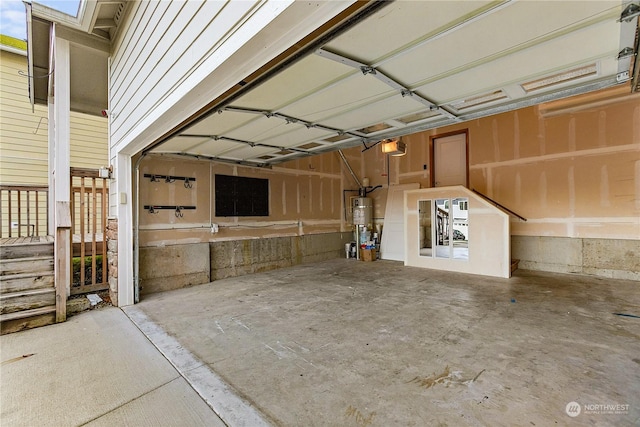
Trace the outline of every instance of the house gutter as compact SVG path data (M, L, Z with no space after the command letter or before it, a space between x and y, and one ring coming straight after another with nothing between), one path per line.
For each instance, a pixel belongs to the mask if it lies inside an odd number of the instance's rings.
M25 50L21 49L11 46L4 45L0 45L0 50L8 52L22 56L27 56L27 52Z

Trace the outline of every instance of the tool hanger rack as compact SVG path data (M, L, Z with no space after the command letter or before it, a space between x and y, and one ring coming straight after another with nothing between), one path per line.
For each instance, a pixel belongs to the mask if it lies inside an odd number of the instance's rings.
M149 174L144 174L144 178L149 178L151 182L160 182L173 183L176 181L184 181L185 188L192 188L192 183L196 181L196 179L192 177L176 176L169 175Z
M151 214L157 214L161 210L175 210L175 216L180 218L184 216L182 211L187 210L195 210L197 206L190 206L168 205L144 205L144 209L148 211Z

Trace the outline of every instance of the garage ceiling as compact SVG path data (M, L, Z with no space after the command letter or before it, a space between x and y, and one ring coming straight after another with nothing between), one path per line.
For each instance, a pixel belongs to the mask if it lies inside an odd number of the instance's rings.
M626 46L636 50L637 16L621 22L621 15L629 4L617 1L548 1L470 2L454 1L396 1L385 6L258 86L246 91L227 105L217 107L152 150L157 153L177 153L245 164L271 165L299 157L359 145L366 149L383 139L404 135L628 82L633 55L619 60L619 54Z

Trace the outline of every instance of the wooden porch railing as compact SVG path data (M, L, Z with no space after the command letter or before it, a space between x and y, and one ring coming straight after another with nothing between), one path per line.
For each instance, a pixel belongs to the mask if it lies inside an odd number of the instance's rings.
M0 185L0 238L5 237L46 236L48 231L48 186L18 185Z
M105 234L107 222L108 198L108 179L98 177L98 170L79 168L71 168L71 194L72 234L73 238L72 253L77 265L73 269L71 289L71 295L98 291L99 290L108 289L107 270L107 254Z

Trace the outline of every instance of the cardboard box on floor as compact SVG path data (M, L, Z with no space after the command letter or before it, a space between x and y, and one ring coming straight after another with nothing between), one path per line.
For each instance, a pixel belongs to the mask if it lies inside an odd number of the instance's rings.
M361 257L360 257L362 261L375 261L376 259L376 250L377 249L374 248L370 249L361 249Z

